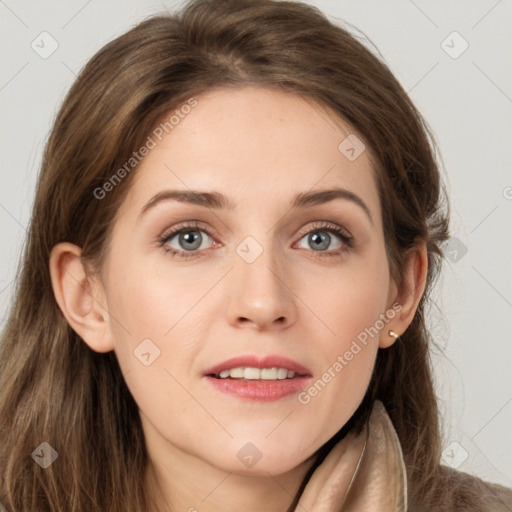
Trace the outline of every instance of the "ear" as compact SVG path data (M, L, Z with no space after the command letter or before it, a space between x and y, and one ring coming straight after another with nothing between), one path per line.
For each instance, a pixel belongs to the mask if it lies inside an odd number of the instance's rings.
M413 319L420 301L425 289L428 266L428 259L426 246L426 242L422 241L413 248L408 254L403 273L403 286L399 287L395 282L390 288L389 305L388 311L392 310L396 313L392 321L389 322L381 332L379 343L379 348L387 348L395 343L396 338L388 333L393 330L400 337L409 326Z
M71 327L91 349L97 352L107 352L114 349L113 338L110 329L110 316L106 306L106 297L104 289L99 279L88 275L82 261L80 247L70 243L64 242L53 247L50 257L50 272L53 290L57 302L63 314Z

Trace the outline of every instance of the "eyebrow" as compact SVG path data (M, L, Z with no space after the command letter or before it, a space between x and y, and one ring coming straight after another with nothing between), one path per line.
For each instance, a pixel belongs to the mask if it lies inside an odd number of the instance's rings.
M174 200L180 202L205 207L211 209L225 209L233 210L237 206L229 198L218 192L209 192L193 190L165 190L152 197L143 207L139 216L141 216L161 202ZM300 193L295 196L291 202L290 209L293 210L310 207L327 203L336 199L341 199L350 201L359 206L365 213L369 219L371 224L374 224L372 215L367 205L358 195L344 188L335 188L325 190Z

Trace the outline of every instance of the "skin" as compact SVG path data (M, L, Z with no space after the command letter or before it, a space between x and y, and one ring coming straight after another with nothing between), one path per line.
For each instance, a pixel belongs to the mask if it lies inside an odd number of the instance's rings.
M100 352L115 350L128 386L139 407L151 462L146 483L153 492L158 481L167 497L163 502L174 510L223 511L285 511L312 461L313 454L345 424L360 403L368 386L378 349L395 342L388 330L403 333L412 320L422 294L427 265L424 243L412 251L405 271L406 285L399 289L391 279L384 244L381 210L369 148L352 162L337 148L349 133L358 133L345 122L335 122L323 108L298 96L266 88L246 87L236 90L214 89L196 97L198 105L144 158L116 218L108 256L100 276L87 275L80 259L80 248L68 243L57 244L52 252L50 266L56 299L71 326L93 350ZM218 392L201 376L206 368L240 354L281 354L307 366L316 381L350 346L360 333L374 324L397 301L403 308L307 405L299 402L295 394L272 402L254 402ZM140 217L141 210L155 194L167 189L219 191L235 204L234 209L213 209L172 201L162 201ZM189 259L173 258L157 240L160 235L183 222L200 220L201 245ZM345 198L293 211L288 206L297 193L341 187L358 195L369 208L373 222L359 205ZM149 338L160 349L160 356L146 367L133 353L142 340ZM235 250L250 235L264 251L249 264ZM263 454L253 467L246 467L236 455L249 440ZM338 236L314 225L321 221L344 228L354 238L355 246L349 249ZM186 253L189 246L176 235L166 245ZM308 233L327 236L324 248L319 249L308 238Z

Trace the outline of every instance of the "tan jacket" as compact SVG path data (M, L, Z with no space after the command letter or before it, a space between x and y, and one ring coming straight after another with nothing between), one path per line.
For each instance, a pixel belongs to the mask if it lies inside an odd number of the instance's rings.
M501 486L483 481L468 474L454 470L445 466L440 466L440 476L433 483L427 495L421 497L421 503L410 503L407 490L407 474L398 437L390 419L382 403L377 401L365 429L358 436L351 432L333 447L325 459L314 472L306 486L296 508L296 512L457 512L512 512L512 490ZM469 502L468 498L470 491L477 490L481 503Z

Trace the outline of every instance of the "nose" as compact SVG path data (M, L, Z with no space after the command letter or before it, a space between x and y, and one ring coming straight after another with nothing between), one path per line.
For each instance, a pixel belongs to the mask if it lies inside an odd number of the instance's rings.
M275 252L265 249L252 263L247 261L236 252L234 256L234 269L228 274L229 284L229 300L226 313L228 321L232 326L239 328L248 328L260 331L284 329L290 326L296 321L297 311L296 296L293 291L292 275L291 271L283 262L279 262Z

